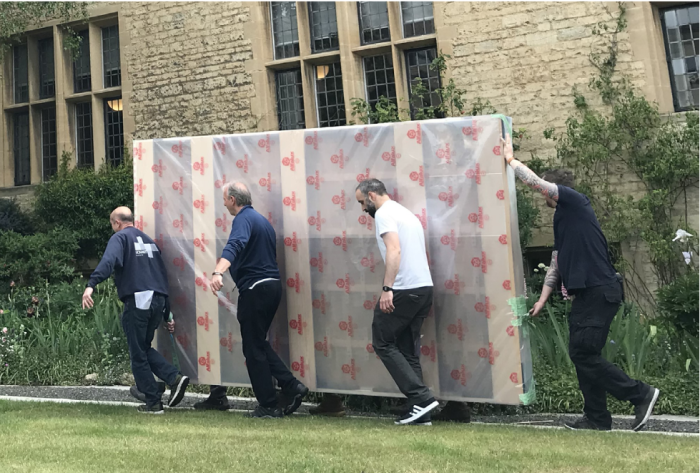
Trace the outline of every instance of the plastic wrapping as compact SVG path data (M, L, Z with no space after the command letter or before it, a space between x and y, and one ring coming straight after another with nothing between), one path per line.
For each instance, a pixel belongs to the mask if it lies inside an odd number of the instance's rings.
M169 358L176 349L182 371L199 384L249 385L236 317L237 291L227 274L224 289L216 298L208 288L209 278L227 240L234 219L224 208L221 187L227 181L245 182L252 194L253 207L271 222L277 235L277 258L286 291L269 335L271 344L299 379L314 391L389 396L401 395L371 346L372 312L381 294L384 266L376 241L373 219L363 212L354 197L357 183L371 177L383 180L391 197L414 212L423 224L435 291L433 309L423 326L419 349L425 381L440 399L513 404L532 401L533 386L529 345L509 300L523 296L523 274L518 232L514 176L501 155L500 137L511 122L501 115L415 122L264 133L134 141L135 205L136 225L156 240L165 257L176 324L175 344L163 333L158 333L158 348Z

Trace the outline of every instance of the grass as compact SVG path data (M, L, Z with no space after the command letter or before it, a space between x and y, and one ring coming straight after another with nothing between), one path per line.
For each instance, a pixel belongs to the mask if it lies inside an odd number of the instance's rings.
M698 439L694 438L622 433L576 432L560 430L478 425L456 425L436 424L432 427L397 427L388 419L321 419L298 416L281 420L253 420L236 413L182 411L168 412L162 416L145 416L130 408L92 405L69 405L0 401L0 472L170 472L321 472L325 473L434 472L627 472L698 471Z

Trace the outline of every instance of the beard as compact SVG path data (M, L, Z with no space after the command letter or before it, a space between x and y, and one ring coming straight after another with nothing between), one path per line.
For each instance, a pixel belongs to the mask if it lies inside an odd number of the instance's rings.
M374 203L370 201L368 201L366 205L366 210L365 210L374 220L377 209Z

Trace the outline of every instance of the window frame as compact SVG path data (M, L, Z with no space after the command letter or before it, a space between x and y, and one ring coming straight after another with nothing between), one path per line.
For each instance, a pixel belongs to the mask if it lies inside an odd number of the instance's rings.
M673 59L670 48L671 41L668 36L668 30L666 26L665 13L669 11L676 11L680 9L689 9L693 7L698 8L697 4L682 4L658 9L666 59L666 64L669 75L669 83L672 95L674 112L678 113L695 110L700 106L700 100L698 106L693 106L692 89L688 88L687 92L691 98L691 106L681 107L673 67ZM696 41L700 40L700 38L692 38L692 27L691 25L691 37L690 41L693 45L696 55L696 74L700 79L700 61L698 57L700 53L695 45ZM679 37L679 44L683 45L683 39ZM683 55L681 59L684 61L689 58ZM686 71L683 76L689 76ZM680 25L678 25L679 33L680 36Z
M123 103L122 95L117 97L109 97L103 99L104 127L105 155L105 161L109 166L116 167L122 163L124 159L124 126ZM121 129L120 140L122 145L115 147L116 146L111 146L109 140L111 135L108 132L110 125L114 127L115 123L109 124L108 115L112 113L120 115L118 124ZM108 102L118 100L120 100L121 110L109 110L110 108ZM118 158L112 157L110 151L122 150Z
M90 40L89 27L88 29L82 30L76 33L84 39L81 42L81 49L84 42L86 45L86 59L83 58L83 50L80 51L80 58L72 60L73 84L73 94L92 92L91 58L90 57ZM87 80L88 84L86 88L79 90L77 86L78 82L78 78L76 65L78 61L86 61L87 63L87 74L83 74L80 80Z
M113 25L100 27L101 58L102 80L102 87L103 89L119 87L122 85L121 64L120 33L118 23ZM117 83L115 86L110 80L110 85L107 84L107 76L108 72L105 61L105 30L111 31L112 30L116 31L116 49L111 49L106 52L113 54L116 50L116 60L118 67L110 69L110 73L112 73L116 70L118 71L117 78ZM109 38L110 45L111 47L111 42L115 40L114 36ZM112 75L109 79L113 80Z
M436 33L435 21L434 8L434 2L408 2L400 1L399 4L399 8L401 24L401 28L402 38L406 39L411 38L419 38L422 36L431 35ZM414 34L409 36L406 35L406 25L404 15L404 9L403 7L404 3L409 3L413 4L418 3L424 4L429 3L431 4L432 16L430 19L432 19L432 32L425 32L421 34L415 34L415 28L416 21L412 19L412 26ZM424 16L421 20L425 28L426 18ZM413 9L417 7L414 5L409 8ZM426 7L422 4L422 8Z
M311 54L321 54L340 50L340 40L338 26L337 10L335 6L336 2L315 2L307 2L307 10L309 26L309 30ZM319 5L321 4L329 4L333 5L333 12L334 18L336 39L337 45L333 47L333 41L332 32L329 32L328 38L324 37L319 38L322 44L327 38L330 44L330 48L316 49L315 42L317 39L314 35L313 13L312 9L314 5ZM318 11L319 15L325 11ZM329 12L328 8L325 12ZM323 23L319 23L320 26Z
M94 133L92 121L93 113L92 106L92 102L79 102L74 105L75 133L76 166L79 168L94 168L95 162L94 137ZM90 135L89 139L90 143L90 157L91 162L87 163L80 160L84 157L81 155L80 142L88 140L84 136L81 141L80 133L83 127L79 126L79 112L78 107L89 106L90 111L89 115L90 119L88 120ZM80 115L84 116L87 114L83 113Z
M358 20L359 34L360 44L363 46L374 44L380 44L388 42L391 42L391 26L389 20L389 11L388 2L357 1L357 8ZM369 4L369 5L382 3L386 6L387 18L387 22L386 27L388 34L388 39L381 39L381 31L384 27L380 27L380 39L367 42L364 39L364 33L367 28L364 28L362 19L363 17L361 10L362 4ZM373 29L369 28L370 32Z
M12 114L12 128L13 144L14 180L14 187L31 185L31 132L30 128L31 124L30 113L27 109L26 111L18 112ZM18 130L18 117L23 117L26 121L26 146L22 147L21 150L26 150L26 156L18 156L19 145L18 134L21 134ZM25 164L27 176L26 181L18 178L23 169Z
M42 180L45 182L49 180L58 170L58 142L56 116L56 109L55 104L51 106L40 109L40 126L41 130L40 137L41 156L42 168ZM53 111L53 119L48 121L53 121L53 130L46 131L44 130L45 118L44 114L49 111ZM53 143L45 144L46 133L53 134ZM45 152L47 146L53 146L53 156L47 156ZM55 160L55 165L50 165L47 172L47 160Z
M395 67L393 63L393 56L391 51L370 56L366 56L362 58L362 69L365 99L369 106L373 110L381 95L378 95L376 101L375 99L374 104L370 98L367 79L366 61L369 59L373 59L380 56L384 57L385 63L387 55L391 60L391 68L387 69L385 64L384 70L386 74L386 71L391 70L393 79L391 83L387 81L385 84L388 90L390 84L393 84L394 92L394 97L386 97L398 107L398 97L396 89L396 80ZM378 87L376 81L372 87ZM376 72L376 68L372 71ZM375 80L376 78L376 74L375 72Z
M29 92L29 70L28 43L24 43L13 46L13 70L12 74L13 80L13 104L21 104L28 103L30 99ZM25 62L25 71L24 73L25 79L23 87L26 87L26 99L22 100L23 96L18 90L18 81L17 77L19 68L17 62L17 55L18 48L22 48L24 50Z
M55 68L54 45L54 41L53 37L39 39L37 43L38 55L39 100L54 98L56 94L56 79ZM47 52L46 50L42 49L42 45L48 44L46 43L50 43L50 47L48 49L48 56L43 57ZM43 82L44 76L49 77L49 68L50 70L50 81L48 79L46 84ZM44 93L45 88L53 91L47 94ZM49 57L51 61L41 59L47 59ZM50 62L50 69L48 66ZM50 86L48 82L51 82Z
M281 60L288 59L300 56L301 52L299 33L298 14L296 6L296 2L269 2L270 29L273 57L274 60ZM284 57L278 57L277 54L275 40L275 20L273 8L273 4L278 4L281 3L289 3L294 9L294 18L292 32L296 32L296 42L292 41L292 52L295 53L295 45L296 47L296 53L290 56L284 55ZM283 43L282 48L289 43Z
M430 50L434 50L436 58L438 54L437 46L425 46L427 47L422 47L404 50L404 55L405 69L407 81L407 90L410 113L411 120L415 120L415 111L411 96L412 94L412 89L410 73L410 65L408 57L409 53L425 51ZM442 85L442 80L438 71L436 71L437 75L438 85L439 89ZM431 61L427 64L428 70L428 81L431 79L430 74L431 73L430 66ZM429 89L431 94L431 101L430 106L434 106L433 104L432 97L433 91ZM436 114L435 118L445 118L443 116Z
M347 112L344 101L345 100L344 89L342 83L342 67L340 57L338 60L331 63L314 65L315 78L314 79L314 94L316 101L316 116L318 127L323 128L341 126L347 125ZM333 89L332 93L335 94L336 102L335 107L339 118L332 119L328 115L324 125L321 119L321 109L319 97L318 84L319 80L326 80L331 72L330 68L333 67L333 73L336 74L335 65L339 70L339 74L333 75L334 83L340 78L341 84L341 89ZM317 68L326 66L329 67L329 73L321 79L318 79L317 72ZM323 106L327 112L331 107L327 104L328 89L323 92L326 96L326 105ZM337 101L339 92L341 96L341 100ZM337 124L331 124L331 122L340 122Z
M304 107L303 78L301 67L294 67L292 68L275 71L275 90L278 121L278 128L280 131L304 129L306 128L306 111ZM300 112L302 116L303 126L291 128L282 127L283 123L282 116L283 113L290 113L288 112L283 112L280 105L281 103L279 78L281 74L289 73L293 71L299 73L299 82L293 85L301 87L302 92L300 96L295 98L295 100L300 100L301 106ZM286 96L284 100L289 100ZM283 86L287 87L288 83Z

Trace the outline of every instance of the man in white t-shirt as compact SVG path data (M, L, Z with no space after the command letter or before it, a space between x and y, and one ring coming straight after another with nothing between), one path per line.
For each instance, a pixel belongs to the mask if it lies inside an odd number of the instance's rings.
M424 384L419 357L416 352L416 343L419 339L421 327L431 308L433 299L433 285L427 258L423 225L413 213L390 198L383 183L375 178L360 182L356 190L356 197L363 210L375 219L376 235L379 248L385 264L385 272L381 298L375 308L372 329L372 346L412 408L408 412L397 419L396 424L431 425L430 412L439 405L428 387Z

